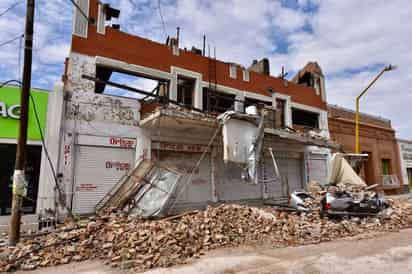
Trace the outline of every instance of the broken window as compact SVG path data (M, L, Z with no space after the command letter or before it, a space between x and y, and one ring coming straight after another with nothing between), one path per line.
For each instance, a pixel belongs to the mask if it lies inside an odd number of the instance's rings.
M279 118L280 122L279 121L279 126L283 128L286 126L286 118L285 114L286 100L276 98L276 102L277 114L278 112L277 118Z
M148 77L129 73L102 66L96 66L96 78L105 82L109 81L118 84L124 85L147 93L151 93L158 96L161 89L163 93L168 90L169 83L165 80L148 78ZM152 99L154 98L141 93L132 91L122 88L115 87L105 83L99 83L95 82L95 92L101 94L124 97L138 99Z
M178 76L177 81L177 99L178 103L183 105L186 106L192 106L193 104L194 93L196 80L194 79L181 76Z
M234 108L235 96L234 94L229 94L221 92L207 88L203 88L203 110L210 112L217 113L222 113L228 110L233 110Z
M292 121L294 128L296 124L296 126L301 127L312 129L318 129L319 127L319 114L317 113L304 110L295 108L292 108Z

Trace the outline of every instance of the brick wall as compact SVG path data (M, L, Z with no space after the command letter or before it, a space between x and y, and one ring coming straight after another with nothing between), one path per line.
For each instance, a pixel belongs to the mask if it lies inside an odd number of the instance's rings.
M156 42L140 37L128 34L112 28L107 27L104 35L97 33L96 29L96 25L89 25L88 30L87 38L72 36L71 51L93 57L100 56L122 61L127 63L141 66L166 72L170 72L172 66L182 68L202 74L202 81L214 81L213 73L209 77L211 59L185 50L181 50L178 56L174 55L171 49L164 44ZM243 91L251 92L267 96L271 96L270 89L276 92L291 96L291 101L327 110L326 104L313 88L287 81L277 77L270 76L252 71L250 71L249 81L243 81L242 68L237 65L236 79L229 78L229 63L217 60L216 63L216 82L221 85ZM90 16L97 19L97 0L90 0ZM239 42L241 42L242 37L239 37Z
M402 188L403 180L401 170L399 150L395 136L395 132L389 120L382 119L367 115L362 115L360 119L360 149L362 153L370 153L370 158L366 164L362 175L368 184L381 183L382 167L382 159L390 159L391 165L391 173L397 175ZM328 120L331 139L342 145L342 149L347 153L353 153L355 150L355 132L354 113L348 110L341 108L337 108L329 106L329 114ZM401 188L397 190L386 191L389 193L396 193L401 191Z
M328 106L328 113L329 117L340 118L351 120L355 120L355 112L350 110L335 106L329 105ZM362 113L360 113L360 122L378 126L383 127L390 129L392 129L390 120L385 119Z

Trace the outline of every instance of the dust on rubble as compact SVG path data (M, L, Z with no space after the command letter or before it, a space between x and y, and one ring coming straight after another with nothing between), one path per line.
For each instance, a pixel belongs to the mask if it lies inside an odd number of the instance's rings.
M282 212L271 208L258 208L236 205L223 205L216 207L209 207L203 211L196 211L174 218L159 220L145 220L115 212L109 214L97 216L84 225L77 227L67 226L49 234L26 239L16 247L0 247L0 271L27 270L93 259L101 259L107 265L124 269L130 268L137 272L157 267L167 267L186 263L205 254L205 252L221 247L234 247L246 244L256 244L277 247L317 243L355 235L368 237L372 232L394 231L412 226L412 204L402 201L392 201L391 209L384 218L371 217L346 219L341 221L320 218L318 209L307 213Z

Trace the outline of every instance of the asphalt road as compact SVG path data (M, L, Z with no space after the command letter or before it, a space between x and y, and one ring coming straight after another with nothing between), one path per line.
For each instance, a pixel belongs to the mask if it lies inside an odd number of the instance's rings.
M154 269L144 273L148 274L187 274L191 273L208 274L231 274L235 273L250 274L273 274L288 273L292 274L355 273L373 274L388 273L412 273L412 228L398 233L385 233L356 237L313 245L283 248L257 247L242 247L230 249L221 249L210 252L205 256L186 265L163 269ZM86 261L88 262L74 263L56 267L52 267L29 272L16 272L22 274L55 273L68 274L79 273L84 274L133 273L133 271L115 269L105 266L99 261Z

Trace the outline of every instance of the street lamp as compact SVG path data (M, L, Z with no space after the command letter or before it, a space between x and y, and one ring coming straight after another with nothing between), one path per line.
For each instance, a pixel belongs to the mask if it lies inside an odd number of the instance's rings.
M397 66L389 65L383 68L378 74L368 85L356 98L356 103L355 122L355 153L359 154L360 152L359 132L359 103L360 99L375 82L381 77L384 72L394 70L395 70Z

